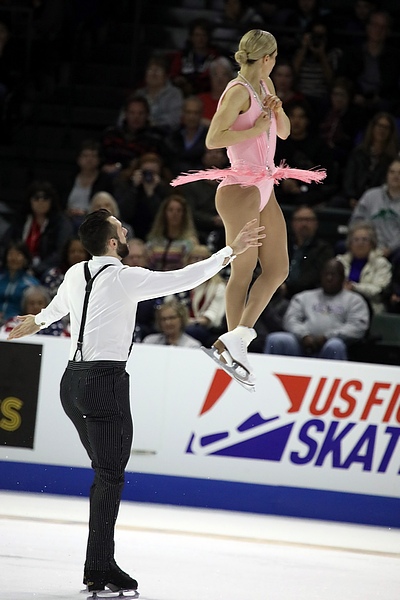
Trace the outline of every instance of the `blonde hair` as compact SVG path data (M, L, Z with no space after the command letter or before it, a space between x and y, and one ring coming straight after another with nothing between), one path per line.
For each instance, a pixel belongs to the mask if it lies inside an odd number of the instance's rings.
M253 29L244 34L240 41L238 50L235 54L235 60L240 66L253 63L262 58L275 52L277 48L277 43L275 37L269 32L258 29Z

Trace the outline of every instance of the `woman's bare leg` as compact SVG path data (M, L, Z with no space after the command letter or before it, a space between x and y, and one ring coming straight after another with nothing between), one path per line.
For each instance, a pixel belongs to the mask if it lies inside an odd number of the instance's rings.
M280 207L276 200L273 190L269 201L260 214L260 225L264 225L266 236L258 253L259 261L262 271L251 288L246 305L239 324L249 327L253 327L255 323L277 289L287 279L289 266L287 243L287 235L286 224Z
M285 221L281 210L277 202L273 190L268 203L260 214L259 209L260 201L259 190L255 186L244 188L238 185L220 187L216 196L216 207L224 223L226 236L226 243L229 245L246 222L256 218L260 225L264 225L266 236L261 247L247 250L247 252L237 257L231 266L231 276L228 282L226 292L226 316L229 331L240 325L252 328L276 290L287 277L288 271L287 237ZM262 272L248 292L257 260L259 260Z
M244 188L239 185L231 185L218 188L216 196L216 208L224 223L227 246L231 243L244 225L244 224L253 219L260 219L259 207L260 203L259 190L255 186ZM241 321L245 307L249 288L258 258L258 248L251 248L239 256L231 263L231 275L227 284L225 300L228 330L234 329Z

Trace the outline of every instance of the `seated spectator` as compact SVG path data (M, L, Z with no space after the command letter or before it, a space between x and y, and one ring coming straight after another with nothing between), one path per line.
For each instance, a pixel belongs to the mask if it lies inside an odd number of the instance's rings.
M392 277L389 287L385 296L385 302L386 310L391 313L395 313L400 314L400 260L396 260L393 264L393 268Z
M321 6L320 0L295 0L294 7L290 2L290 8L286 15L286 17L282 23L284 30L281 34L279 46L282 52L290 55L301 41L303 35L312 24L315 21L328 18L329 10ZM285 31L286 27L288 30L287 34Z
M210 86L210 90L205 92L199 93L198 96L201 100L203 104L202 122L208 127L216 111L220 97L226 86L235 76L235 72L229 59L223 56L219 56L212 61L209 68Z
M143 343L162 345L170 345L188 348L199 348L202 344L184 332L188 322L188 311L185 305L180 303L175 300L171 300L157 306L155 320L156 326L160 333L156 333L149 335L143 339Z
M344 172L342 192L329 203L332 205L354 209L362 195L370 188L382 185L384 183L388 167L398 154L399 143L395 119L389 113L377 113L370 121L363 138L362 142L351 151Z
M97 192L92 198L90 203L88 212L90 213L100 209L104 208L110 211L112 215L119 219L120 219L120 213L118 205L114 197L110 193L106 192ZM127 238L133 237L134 233L132 227L127 223L122 220L121 222L123 227L127 230Z
M139 158L131 162L130 166L119 173L114 180L114 195L119 207L121 218L133 228L136 237L146 240L157 212L162 202L170 192L170 172L164 168L161 156L155 153L145 153Z
M276 94L282 102L283 109L284 109L286 113L289 107L292 103L305 103L305 97L294 85L295 78L292 64L287 60L278 58L275 66L271 74L271 78L275 87Z
M252 29L261 29L263 23L262 18L251 5L250 7L245 0L224 0L221 14L216 16L215 27L213 33L213 37L224 50L230 52L237 49L237 40L241 38L243 34Z
M351 225L348 233L347 242L348 253L335 257L344 265L346 279L344 285L345 289L356 291L361 294L369 301L374 313L378 313L384 311L384 305L382 300L383 294L391 282L392 270L390 262L377 251L377 238L375 230L371 223L367 222L357 221Z
M295 208L292 214L288 236L289 272L287 279L280 287L279 292L284 297L289 298L298 293L307 290L316 288L320 282L321 272L323 267L327 260L333 257L333 250L329 243L322 239L318 235L318 216L314 209L306 205Z
M218 273L209 280L193 289L176 295L177 300L182 303L188 308L189 314L188 323L185 330L187 334L199 341L203 346L210 347L220 334L223 327L223 321L225 314L225 293L226 283ZM187 264L192 264L210 257L212 252L204 245L195 245L191 251L188 258Z
M345 277L343 264L335 259L330 259L325 265L321 274L321 287L313 290L308 290L295 295L291 300L284 317L284 332L277 332L268 334L265 345L265 353L290 356L304 356L340 360L347 360L347 349L350 344L362 339L368 330L370 319L369 309L366 301L360 294L343 288Z
M364 36L369 19L372 13L378 9L379 0L355 0L352 6L352 15L346 15L346 18L341 25L347 32L354 34L354 43L359 43L359 36Z
M174 270L182 267L186 264L188 256L193 246L198 243L197 234L193 223L193 219L189 205L183 197L177 194L172 194L165 199L161 205L156 215L153 226L149 234L147 245L148 267L152 270L161 271Z
M294 103L289 106L287 114L291 124L291 133L286 140L277 139L275 158L275 164L279 165L281 161L286 161L290 166L308 170L318 165L326 169L327 175L322 186L316 183L306 184L300 181L292 179L282 180L276 188L276 194L278 201L282 204L301 204L316 205L321 204L328 200L334 192L337 184L336 169L334 164L332 151L320 138L311 131L311 115L310 110L306 104Z
M340 173L342 173L347 163L349 156L355 145L356 136L361 130L363 125L357 109L353 102L354 89L351 81L342 77L334 80L330 92L330 97L329 104L325 113L322 117L319 127L320 136L332 151L334 159L340 169Z
M99 191L111 191L112 187L110 178L100 170L100 148L99 143L93 140L87 140L82 143L77 159L78 173L75 178L74 183L68 194L66 204L66 212L70 217L74 225L75 231L78 228L88 211L90 200L95 193Z
M217 212L215 204L215 195L219 182L215 180L200 180L183 185L180 189L182 194L189 203L193 216L195 226L200 240L202 244L212 245L212 251L216 251L225 245L225 237L223 223L221 218ZM224 168L228 166L228 159L225 149L207 149L206 147L202 159L202 164L204 169L215 168Z
M191 96L186 98L183 105L182 120L180 127L170 133L166 140L166 149L168 157L168 163L174 178L181 173L202 168L201 159L205 149L205 140L208 129L202 122L203 107L202 102L197 96Z
M390 41L391 25L392 19L388 12L378 10L370 13L366 29L366 41L361 44L353 44L344 52L342 60L339 66L338 74L344 75L354 82L356 88L355 103L370 116L378 111L392 112L399 105L400 51Z
M101 151L104 162L102 170L111 175L115 175L122 169L128 168L132 160L139 158L143 154L151 152L163 153L162 131L150 125L150 108L147 100L134 94L129 96L126 101L124 109L121 116L121 124L107 128L103 134L101 140Z
M352 224L360 220L365 221L369 221L373 226L377 235L377 246L381 253L392 261L397 260L400 254L400 158L397 158L391 162L387 171L386 183L381 186L372 188L364 193L354 210L351 217L350 222Z
M169 80L167 63L164 57L160 56L154 56L149 59L146 67L145 76L145 86L137 89L136 94L146 99L150 108L150 124L155 127L159 128L165 132L169 132L178 126L181 120L183 97L181 90Z
M157 299L151 299L149 300L145 300L138 303L136 316L134 336L134 342L141 342L147 336L155 331L154 321L155 309L159 302ZM128 240L129 254L122 261L123 264L131 267L137 267L148 268L147 252L145 244L142 239L134 238Z
M36 315L50 303L51 298L49 292L45 287L38 285L33 285L25 289L23 293L21 305L21 314L25 315L29 314ZM70 335L67 329L65 328L62 320L52 323L52 324L46 328L40 329L38 333L43 335L62 336L69 336ZM8 333L21 322L17 317L13 317L4 323L4 324L0 330L1 333Z
M43 275L42 280L43 285L49 290L51 297L54 297L59 287L64 279L65 274L70 267L80 262L90 260L91 257L85 249L78 237L70 237L67 241L61 253L60 264L58 267L54 267L50 269Z
M28 188L25 202L20 221L16 225L13 232L14 239L22 239L27 245L32 257L32 268L35 275L40 279L46 271L53 267L58 267L60 263L61 252L66 242L73 234L72 224L66 215L60 210L58 194L52 184L47 181L34 181Z
M172 58L170 69L170 76L173 83L181 89L185 97L191 95L208 91L210 87L209 69L212 61L219 55L217 49L213 47L210 41L211 35L211 23L205 19L195 19L190 23L188 33L188 38L184 48L175 52Z
M39 285L39 281L30 274L31 257L28 248L24 242L11 241L6 249L4 266L0 271L0 323L21 314L21 305L23 293L26 288L35 285Z
M322 109L328 104L329 90L336 72L341 51L337 48L332 47L330 41L330 34L327 25L324 21L318 20L312 22L307 28L302 37L301 43L295 52L293 60L293 67L296 78L296 84L298 89L305 97L310 104L318 120L320 118Z

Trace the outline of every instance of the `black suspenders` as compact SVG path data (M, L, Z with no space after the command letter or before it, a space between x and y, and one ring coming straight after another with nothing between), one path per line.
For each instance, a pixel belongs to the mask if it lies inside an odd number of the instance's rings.
M80 353L80 360L83 361L82 347L83 343L83 337L84 329L86 321L88 306L89 298L92 288L94 281L101 272L111 265L110 264L104 265L92 278L89 270L87 261L84 265L84 270L86 282L85 295L82 313L81 323L78 337L77 346L73 357L73 361L76 361L77 354Z

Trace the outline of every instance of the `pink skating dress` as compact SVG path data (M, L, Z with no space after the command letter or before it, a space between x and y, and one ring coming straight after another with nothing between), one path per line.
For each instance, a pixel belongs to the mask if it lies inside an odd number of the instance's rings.
M321 182L327 174L324 169L307 170L291 168L284 164L276 168L274 161L277 133L275 116L272 111L270 128L268 133L263 133L256 137L238 143L228 147L227 152L231 167L224 169L213 168L181 174L171 182L172 187L203 179L222 180L218 187L236 184L243 186L256 186L260 193L260 211L265 207L271 195L273 185L279 183L280 179L293 178L309 183L314 182ZM251 87L245 82L235 79L228 84L220 98L218 105L218 109L227 91L235 85L243 85L248 89L250 100L250 107L246 112L239 115L230 129L237 131L251 129L262 111L259 100ZM265 93L269 93L265 84L262 82Z

